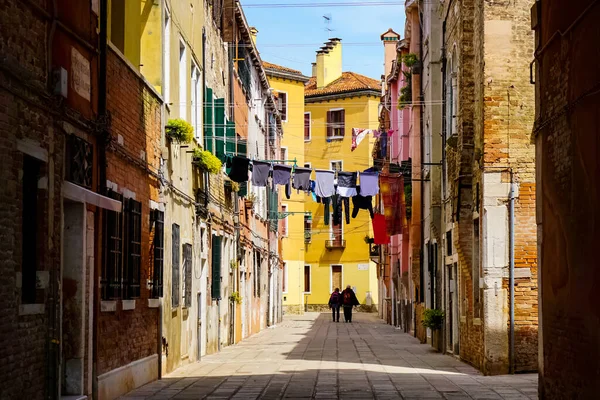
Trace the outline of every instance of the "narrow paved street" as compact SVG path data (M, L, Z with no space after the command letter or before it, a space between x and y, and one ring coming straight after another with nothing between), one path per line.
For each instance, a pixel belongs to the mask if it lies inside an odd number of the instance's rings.
M237 345L225 348L220 353L205 357L200 363L190 364L156 382L144 386L128 394L122 400L155 399L277 399L281 398L352 399L537 399L537 374L484 377L473 368L451 357L433 352L430 346L420 344L412 336L400 333L371 314L356 314L353 324L332 323L328 314L311 313L301 316L288 316L279 326L263 331Z

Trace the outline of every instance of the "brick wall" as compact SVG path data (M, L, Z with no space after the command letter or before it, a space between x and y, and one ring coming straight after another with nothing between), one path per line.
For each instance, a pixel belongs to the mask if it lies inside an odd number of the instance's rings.
M600 111L598 93L600 74L599 68L590 68L589 60L596 60L600 55L598 46L600 9L589 0L578 2L544 0L538 3L536 34L537 62L535 79L538 105L534 134L537 150L536 166L538 174L537 219L541 233L538 237L539 259L540 263L542 355L540 373L540 398L596 398L600 389L600 309L598 305L598 289L600 285L600 272L598 268L599 216L598 172L599 168L598 136ZM566 30L570 25L568 36L554 35L557 30Z
M107 180L118 185L118 191L125 189L135 193L136 198L142 205L142 245L141 296L136 301L135 309L124 311L119 300L115 312L98 312L98 337L97 374L101 374L157 353L157 325L159 321L158 308L148 308L149 291L146 285L149 275L152 260L151 255L149 207L149 200L158 201L158 183L154 174L159 168L161 130L161 104L159 99L137 73L133 71L113 49L108 52L107 63L107 73L108 89L107 98L108 108L111 118L111 149L107 155Z

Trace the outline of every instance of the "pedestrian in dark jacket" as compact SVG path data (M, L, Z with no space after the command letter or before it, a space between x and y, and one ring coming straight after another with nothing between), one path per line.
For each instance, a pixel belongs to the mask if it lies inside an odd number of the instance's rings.
M342 293L342 305L344 310L344 314L345 322L352 323L352 307L357 306L360 304L355 294L350 285L347 285L346 289Z
M332 294L330 296L329 302L328 304L332 311L333 322L339 322L340 314L340 309L342 297L339 288L336 288ZM336 312L337 314L337 319L336 316Z

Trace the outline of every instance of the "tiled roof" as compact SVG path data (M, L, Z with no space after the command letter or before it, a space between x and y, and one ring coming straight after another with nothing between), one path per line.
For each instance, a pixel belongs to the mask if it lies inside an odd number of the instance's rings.
M341 77L322 88L317 88L316 81L316 77L311 77L305 86L305 97L313 97L334 94L348 93L357 91L370 90L381 91L381 82L363 75L352 72L343 72Z
M272 70L293 74L302 75L301 71L296 70L286 67L263 61L263 67L268 70Z

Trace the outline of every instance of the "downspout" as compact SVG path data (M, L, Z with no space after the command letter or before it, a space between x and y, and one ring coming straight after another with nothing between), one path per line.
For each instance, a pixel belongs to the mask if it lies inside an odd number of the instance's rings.
M510 353L509 370L511 374L515 374L515 337L514 333L515 325L514 288L515 267L514 262L515 225L514 205L515 197L512 169L510 175L510 180L511 184L510 191L509 220L510 239L509 248L509 256L510 280L509 284L510 296Z
M98 141L98 192L106 195L106 148L109 137L107 119L107 51L108 47L107 43L108 17L108 7L107 0L101 0L100 5L99 57L98 86L98 119L100 131ZM98 371L97 367L98 357L98 324L99 304L100 300L99 295L99 277L97 272L93 275L94 283L94 304L92 342L93 340L92 369L92 398L98 398ZM96 219L97 226L102 226L102 213L98 213ZM95 265L99 265L102 261L101 254L98 254L98 261Z

